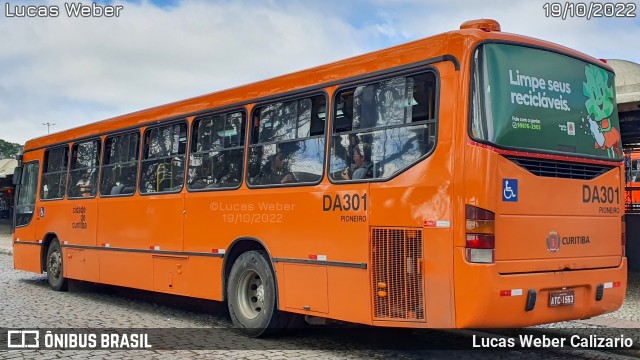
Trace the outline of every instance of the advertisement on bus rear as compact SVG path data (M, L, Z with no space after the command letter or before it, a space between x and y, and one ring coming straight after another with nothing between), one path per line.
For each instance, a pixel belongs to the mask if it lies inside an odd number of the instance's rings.
M487 113L493 121L489 121L487 134L490 141L501 146L554 152L620 160L622 156L620 129L615 97L614 74L601 67L561 54L534 48L502 44L485 44L484 49L484 73L483 86Z

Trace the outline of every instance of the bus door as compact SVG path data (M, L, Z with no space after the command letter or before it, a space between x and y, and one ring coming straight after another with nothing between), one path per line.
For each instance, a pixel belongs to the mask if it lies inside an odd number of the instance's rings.
M38 186L39 162L27 154L21 170L19 182L16 188L16 198L13 221L14 221L14 240L18 242L14 247L14 269L36 272L41 272L40 261L40 246L34 245L38 243L35 237L35 226L34 215L36 207L36 197Z

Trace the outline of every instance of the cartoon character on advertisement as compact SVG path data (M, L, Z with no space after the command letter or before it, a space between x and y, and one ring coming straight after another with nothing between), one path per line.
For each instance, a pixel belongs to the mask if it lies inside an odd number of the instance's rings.
M594 148L606 151L609 158L620 157L620 134L618 129L612 126L610 118L614 110L614 96L612 86L608 86L608 74L606 70L593 65L587 65L585 68L586 82L583 82L583 93L587 98L585 104L588 114L589 128L595 140Z

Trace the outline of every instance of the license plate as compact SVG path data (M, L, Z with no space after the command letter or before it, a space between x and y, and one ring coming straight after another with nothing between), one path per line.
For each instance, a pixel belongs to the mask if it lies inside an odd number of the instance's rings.
M574 304L575 298L573 288L568 290L557 290L549 292L549 305L550 307L570 305Z

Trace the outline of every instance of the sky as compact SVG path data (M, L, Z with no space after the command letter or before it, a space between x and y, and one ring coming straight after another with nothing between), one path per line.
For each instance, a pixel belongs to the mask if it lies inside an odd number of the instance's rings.
M177 0L97 1L100 5L123 6L119 17L68 17L62 1L34 1L6 0L0 16L0 139L23 144L26 140L47 134L48 122L52 133L151 107L277 76L456 29L466 20L488 18L498 20L504 32L516 33L551 41L586 53L598 58L621 59L640 63L640 10L636 5L635 17L583 18L568 16L564 19L545 15L545 1L483 0L237 0L229 1ZM59 8L59 16L27 17L9 16L30 5Z

